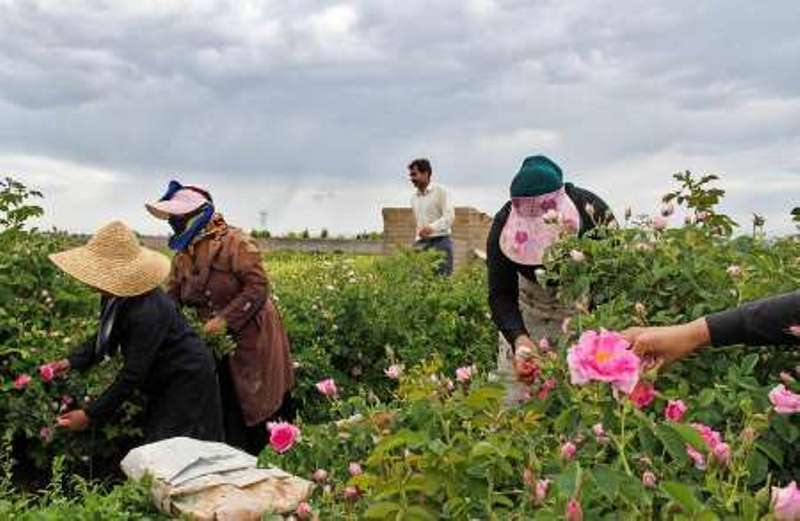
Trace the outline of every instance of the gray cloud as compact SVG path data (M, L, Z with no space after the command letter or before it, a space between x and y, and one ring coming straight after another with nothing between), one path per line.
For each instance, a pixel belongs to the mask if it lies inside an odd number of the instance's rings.
M122 174L130 185L149 192L173 172L243 191L256 184L284 196L273 204L283 204L297 193L337 214L347 197L318 198L312 194L368 189L388 200L405 201L405 195L404 166L411 156L430 155L441 178L464 194L492 194L473 198L476 205L502 202L509 178L524 155L541 150L554 156L574 179L615 198L632 183L651 194L659 191L673 171L687 168L723 171L734 184L756 175L767 180L799 173L797 152L800 139L800 4L792 0L757 4L743 0L650 2L597 0L571 2L475 0L444 2L365 0L337 4L308 0L285 2L198 1L194 2L42 1L0 3L0 157L50 158L77 167ZM315 226L291 217L291 212L278 212L283 226ZM362 214L342 229L361 229ZM750 211L747 198L736 201L736 209Z

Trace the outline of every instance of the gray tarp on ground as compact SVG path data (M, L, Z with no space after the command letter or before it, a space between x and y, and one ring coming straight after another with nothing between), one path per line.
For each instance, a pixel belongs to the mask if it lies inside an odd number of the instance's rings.
M255 457L222 443L201 441L183 437L176 437L135 448L122 460L121 469L130 478L139 480L147 473L154 479L152 492L157 508L168 515L187 515L196 520L242 521L260 519L263 513L287 513L295 510L298 504L310 496L313 486L311 482L294 476L276 468L258 469Z

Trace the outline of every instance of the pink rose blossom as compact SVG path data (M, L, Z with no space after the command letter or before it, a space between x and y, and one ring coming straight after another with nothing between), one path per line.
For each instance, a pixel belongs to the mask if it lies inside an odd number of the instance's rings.
M304 520L309 519L313 512L312 507L306 502L301 502L296 508L295 513L300 520Z
M652 488L656 485L657 479L654 473L650 471L645 471L642 476L642 482L645 487Z
M581 505L575 498L571 498L567 504L566 513L566 521L583 521L583 513Z
M721 442L716 445L712 450L712 454L715 460L723 466L727 466L730 461L731 453L730 447L727 443Z
M542 479L537 481L535 488L535 504L539 505L543 504L548 492L550 481L546 479Z
M653 384L649 382L641 381L636 384L636 385L631 393L630 392L629 398L636 408L643 409L649 406L653 401L655 397L655 389Z
M800 412L800 395L792 392L787 389L781 384L773 388L769 393L769 399L777 413L783 415L788 415Z
M669 400L666 408L665 409L665 416L667 420L674 422L680 422L687 411L688 408L682 400Z
M267 426L270 432L270 437L269 441L270 445L275 452L282 454L289 450L299 440L300 434L300 429L290 423L284 422L269 422Z
M630 345L619 333L602 330L598 333L594 331L587 331L582 334L577 344L570 348L567 358L572 384L580 385L595 381L609 382L613 387L629 394L638 383L640 361L639 357L629 349Z
M359 488L355 486L349 486L344 489L343 494L344 498L349 501L355 501L359 499L361 495Z
M542 337L539 342L538 345L540 351L543 352L547 352L551 350L551 345L547 337Z
M579 263L583 263L585 260L585 254L581 251L574 249L570 251L570 256L574 262Z
M789 373L784 371L779 374L779 378L786 386L790 385L796 381L794 377L790 374Z
M398 364L393 364L388 368L383 371L389 379L398 380L403 373L403 366Z
M28 384L31 380L31 377L27 374L20 374L14 381L14 387L18 390L22 390L26 388Z
M551 391L555 389L556 385L556 380L553 378L549 378L543 382L539 389L537 393L537 397L541 400L545 400L549 395Z
M316 383L316 387L319 392L325 396L330 397L334 397L338 394L338 390L334 380L335 379L329 378Z
M742 275L742 270L741 266L735 265L730 265L726 270L727 273L732 277L738 277Z
M45 444L49 444L52 440L53 436L52 428L51 430L49 427L42 427L39 434L41 439L42 439Z
M667 218L659 215L652 219L652 226L654 230L661 231L668 227L668 222Z
M312 478L313 480L318 483L324 483L328 478L328 473L326 470L322 469L318 469L313 473Z
M464 383L468 382L472 378L473 374L473 366L464 366L456 369L456 377L457 381Z
M596 423L592 428L593 434L597 437L604 437L605 435L604 427L602 423Z
M796 337L800 337L800 325L793 325L788 328L789 333Z
M705 470L705 458L701 452L697 451L693 446L686 444L686 450L688 455L693 461L696 468L700 470Z
M779 521L796 521L800 520L800 491L797 487L795 481L792 481L786 488L772 487L772 508L775 519Z
M690 425L701 435L701 436L705 442L708 447L713 450L718 444L722 443L722 437L720 433L712 429L708 426L704 424L700 423L694 423Z
M568 441L561 446L560 453L562 459L569 461L573 459L577 450L577 448L574 443Z
M44 382L48 383L52 381L55 376L55 370L52 364L43 364L38 369L40 376Z
M357 476L362 474L363 470L359 463L355 462L351 462L348 467L348 470L352 477L353 476Z

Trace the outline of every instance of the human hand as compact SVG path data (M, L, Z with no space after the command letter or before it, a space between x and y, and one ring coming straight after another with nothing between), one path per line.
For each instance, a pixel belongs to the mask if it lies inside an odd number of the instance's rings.
M434 230L431 226L427 225L425 225L419 229L418 234L421 238L427 238L433 235L434 231Z
M206 322L203 327L205 333L211 335L216 335L224 333L226 326L226 322L224 318L220 316L215 316Z
M79 409L65 413L59 416L57 420L57 426L73 431L83 431L88 427L90 420L88 416L84 410Z
M633 349L638 355L663 361L663 365L667 366L689 355L698 349L710 343L710 335L705 319L700 319L690 323L673 326L641 328L637 327L628 329L621 333L631 344Z
M529 336L525 335L521 335L515 341L515 351L513 363L514 374L518 380L531 384L539 372L539 366L535 352L536 348Z

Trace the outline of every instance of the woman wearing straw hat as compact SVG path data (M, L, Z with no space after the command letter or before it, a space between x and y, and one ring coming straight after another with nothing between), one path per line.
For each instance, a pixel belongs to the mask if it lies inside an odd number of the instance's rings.
M492 318L501 332L498 365L500 370L510 370L514 352L524 357L531 353L534 347L533 335L540 337L552 337L557 335L563 320L570 316L570 310L559 304L553 287L540 285L535 274L541 269L547 249L565 234L585 234L597 226L612 223L614 218L607 204L593 193L564 182L561 168L546 156L532 156L525 159L511 184L510 199L495 216L487 240L487 254L489 297Z
M123 222L115 221L103 227L83 246L51 255L50 259L65 272L101 292L101 312L98 333L68 358L54 363L58 373L71 369L84 370L119 350L123 358L123 365L114 382L84 409L67 412L58 418L58 426L77 431L85 429L90 423L108 419L136 389L147 397L144 432L148 442L179 436L215 441L222 440L221 406L212 353L183 318L175 304L159 287L169 274L169 260L163 255L142 247L132 231Z
M146 204L148 211L157 218L168 221L174 233L169 242L170 248L176 251L167 291L179 304L196 308L205 322L204 329L209 334L230 333L236 343L236 350L221 361L220 379L226 442L257 455L267 442L265 421L275 419L291 420L293 413L289 392L295 383L288 339L278 311L269 295L269 286L258 248L249 236L228 225L220 214L216 213L212 198L207 191L172 181L163 197L157 202Z

